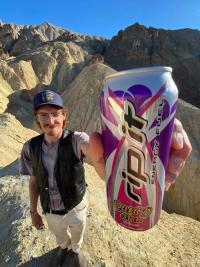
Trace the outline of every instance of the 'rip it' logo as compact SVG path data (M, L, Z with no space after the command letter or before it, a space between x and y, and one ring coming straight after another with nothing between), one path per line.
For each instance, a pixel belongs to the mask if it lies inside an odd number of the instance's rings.
M146 137L144 131L147 126L147 121L141 117L137 116L133 103L126 99L125 104L125 109L123 114L122 121L124 121L124 124L120 126L122 133L128 135L128 148L125 156L126 162L126 169L122 170L121 174L125 181L126 195L131 199L138 204L141 204L141 196L134 189L140 189L149 182L149 176L145 172L145 159L146 161L145 155L142 150L146 141Z

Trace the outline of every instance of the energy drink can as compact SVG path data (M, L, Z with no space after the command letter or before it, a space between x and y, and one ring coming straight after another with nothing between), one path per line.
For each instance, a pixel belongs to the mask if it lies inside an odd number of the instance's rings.
M119 72L106 77L106 81L100 97L100 106L102 133L105 152L106 170L106 183L108 208L113 218L122 226L131 230L138 231L148 230L158 222L162 206L165 184L165 174L168 162L173 126L177 103L178 95L178 90L171 76L172 67L148 67Z

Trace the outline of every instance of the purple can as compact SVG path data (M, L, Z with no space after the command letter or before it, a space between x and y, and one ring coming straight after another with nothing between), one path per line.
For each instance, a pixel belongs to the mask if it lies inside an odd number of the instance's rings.
M178 91L171 75L172 71L172 67L146 67L116 73L106 77L106 81L100 97L100 105L102 132L105 152L107 196L108 208L112 216L120 225L131 230L142 231L149 229L155 225L159 220L163 199L165 183L165 174L168 162L173 126L177 103L178 95Z

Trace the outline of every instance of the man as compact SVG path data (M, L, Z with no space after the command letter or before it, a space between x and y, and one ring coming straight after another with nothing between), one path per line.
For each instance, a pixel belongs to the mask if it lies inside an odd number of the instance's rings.
M38 196L50 230L56 237L57 244L60 248L57 256L55 260L55 266L61 266L64 261L67 254L73 255L81 265L81 260L79 256L80 248L83 241L83 236L86 224L86 215L87 205L85 197L86 186L85 181L83 163L83 157L90 161L99 175L104 180L104 172L105 164L103 156L103 145L100 133L94 133L89 136L85 133L81 132L72 132L64 128L67 120L67 114L64 109L63 99L53 91L49 90L45 90L35 95L34 100L34 109L35 119L43 134L35 137L24 144L21 156L21 170L22 174L30 176L29 184L30 202L30 211L33 225L39 230L43 228L43 220L37 210ZM179 121L175 120L174 130L170 158L166 178L166 190L182 169L187 158L191 151L191 146L187 136Z
M59 251L55 262L55 266L60 266L65 258L67 251L79 260L77 256L80 250L86 223L86 216L87 204L84 196L86 187L85 182L84 171L82 162L84 157L87 157L90 162L95 166L97 172L103 179L104 173L103 149L99 141L100 145L90 151L89 138L86 133L74 132L74 133L63 129L67 120L67 115L64 109L63 101L59 95L50 90L46 90L38 94L34 98L34 111L37 124L44 134L38 136L25 143L21 155L21 173L25 175L30 175L29 185L30 203L30 211L33 225L39 230L44 226L42 218L37 210L38 197L40 196L41 206L46 217L49 228L56 237L57 242L61 249ZM94 135L93 140L98 140L98 136ZM95 155L91 156L95 151Z

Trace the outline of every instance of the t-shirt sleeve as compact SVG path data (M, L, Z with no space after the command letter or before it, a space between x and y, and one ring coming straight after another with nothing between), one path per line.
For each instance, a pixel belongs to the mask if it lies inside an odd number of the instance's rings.
M80 159L82 159L84 155L83 155L81 150L80 147L83 142L89 142L89 136L84 132L79 132L75 131L72 137L72 143L75 155Z
M23 175L30 175L30 176L34 175L33 170L31 166L30 149L30 140L28 141L24 144L21 152L20 165L20 173Z

